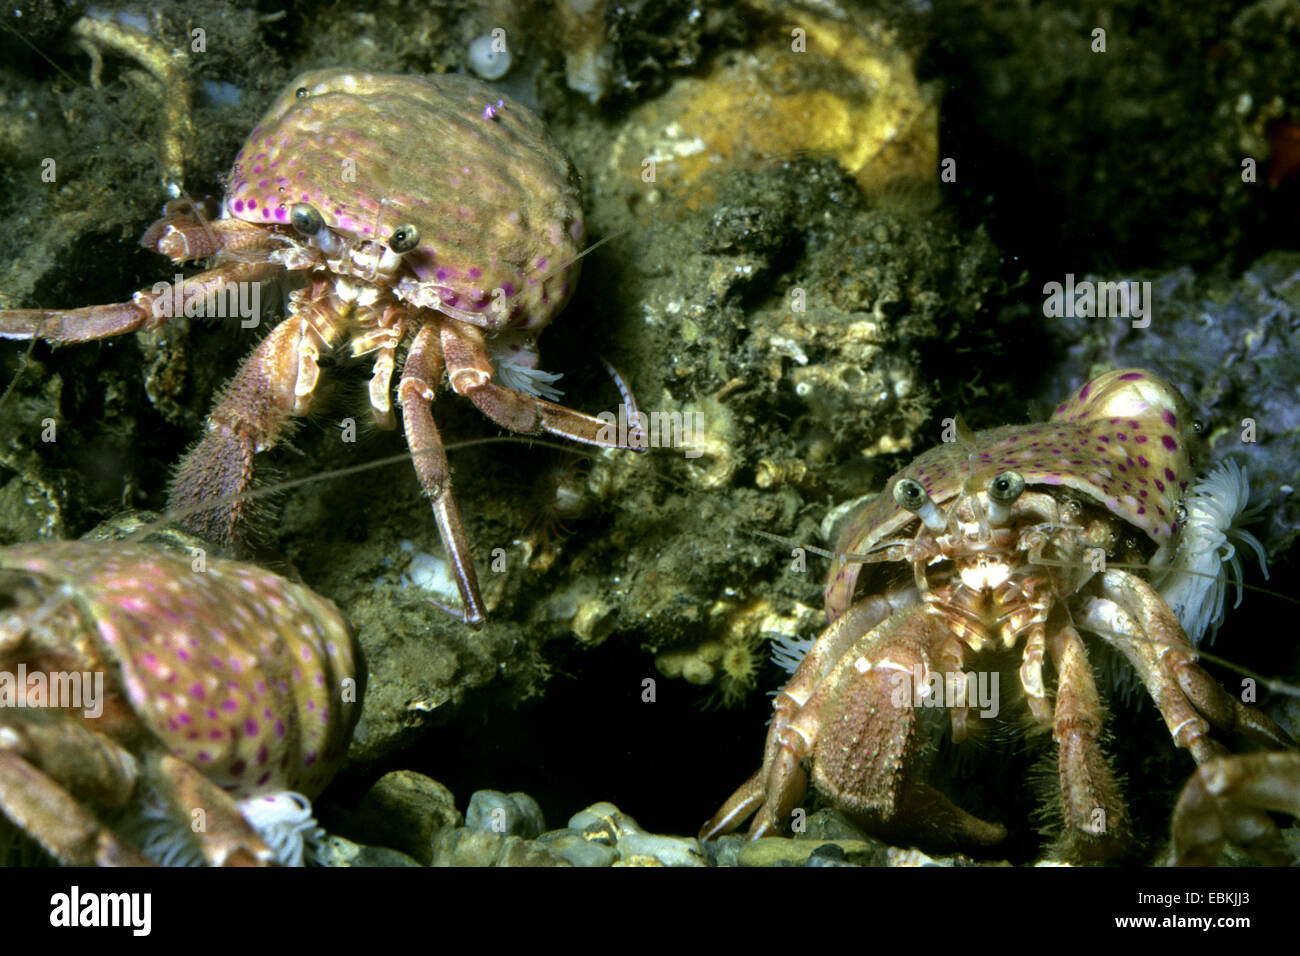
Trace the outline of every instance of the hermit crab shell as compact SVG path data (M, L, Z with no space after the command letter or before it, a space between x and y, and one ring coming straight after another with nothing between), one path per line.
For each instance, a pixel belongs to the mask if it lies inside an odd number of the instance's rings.
M882 493L851 521L837 543L836 554L864 553L886 539L913 535L920 520L893 500L893 486L904 477L918 481L940 508L964 492L984 489L996 474L1010 469L1021 473L1027 485L1066 487L1085 494L1162 545L1168 543L1178 530L1178 505L1195 473L1191 446L1195 433L1188 404L1172 384L1147 370L1123 369L1107 373L1087 383L1060 405L1047 423L997 428L975 434L973 442L953 441L928 451L891 478ZM861 563L834 561L824 593L828 617L833 620L850 607Z
M226 216L290 230L290 211L296 203L311 203L332 231L354 241L375 239L386 244L401 225L415 225L421 238L418 247L404 256L404 276L395 289L399 297L420 306L435 308L493 330L504 326L540 330L562 309L576 285L583 226L580 196L573 167L534 113L476 80L455 74L426 78L331 69L300 74L274 103L237 156L229 180Z
M155 548L119 542L68 542L21 545L0 549L0 571L24 571L52 595L71 602L79 619L88 623L76 647L50 648L51 653L76 653L77 666L107 671L104 732L111 734L133 716L167 752L193 766L237 799L288 789L314 799L338 770L360 710L360 693L347 693L343 681L356 681L357 654L349 626L332 603L308 589L255 566L209 558L199 571L190 561Z

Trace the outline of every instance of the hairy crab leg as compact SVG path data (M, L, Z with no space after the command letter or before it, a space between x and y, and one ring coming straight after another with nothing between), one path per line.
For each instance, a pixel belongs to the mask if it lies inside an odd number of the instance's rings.
M435 326L424 324L417 333L408 352L399 386L399 396L406 439L413 456L412 461L425 494L429 496L449 562L454 570L464 609L463 616L439 604L437 606L472 625L482 624L486 617L470 549L461 517L452 492L448 461L431 409L442 374L442 359Z
M482 330L449 317L441 322L441 341L450 384L457 393L470 399L482 413L508 430L525 434L537 434L543 431L587 444L629 450L643 450L633 436L637 432L631 429L626 443L607 437L610 427L608 423L549 401L514 391L492 382L493 371Z
M181 523L200 535L219 542L229 550L238 551L239 532L247 504L239 497L253 484L255 455L274 446L291 417L306 414L318 376L317 358L321 347L330 347L339 335L350 307L326 291L327 283L318 283L311 289L297 289L290 295L290 316L277 325L251 354L228 385L209 416L206 434L181 460L169 489L168 509L185 513ZM213 500L225 502L217 508L202 507Z
M1082 841L1108 857L1128 841L1128 826L1119 789L1101 746L1103 711L1082 638L1073 626L1066 624L1053 632L1050 642L1050 656L1058 675L1058 686L1052 722L1054 739L1058 747L1058 769L1066 824L1076 837L1069 841L1081 850L1079 834L1086 834Z

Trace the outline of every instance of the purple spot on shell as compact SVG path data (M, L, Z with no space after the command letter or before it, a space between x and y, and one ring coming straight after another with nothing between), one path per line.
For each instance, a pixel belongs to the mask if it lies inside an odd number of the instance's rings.
M259 735L260 730L260 726L256 720L252 718L248 718L245 722L244 727L245 734L251 737Z
M1174 413L1168 410L1164 410L1162 413L1162 417L1166 424L1167 424L1171 427L1177 427L1177 419Z
M1172 469L1167 466L1164 470L1164 475L1166 479L1170 482L1174 482L1176 480L1176 476Z
M1117 433L1116 436L1119 441L1127 441L1127 435L1124 433Z
M237 199L232 202L232 208L234 212L239 213L244 210L244 204L243 200Z
M308 767L314 764L317 759L318 754L314 751L305 755L303 762L303 767Z
M1105 443L1110 443L1110 437L1106 435L1097 436L1099 441Z
M248 209L252 210L257 208L257 201L253 199L249 199L247 202Z
M211 757L209 753L205 751L200 751L196 754L198 761L203 762L207 762L211 760Z
M1146 468L1150 467L1150 463L1143 455L1139 455L1137 459L1138 462L1141 467Z
M1146 511L1145 507L1139 507L1137 510L1137 515L1145 515Z
M1078 396L1079 400L1083 401L1087 399L1090 393L1092 383L1090 382L1083 386Z
M266 745L264 743L258 750L256 759L259 766L265 764L269 756L269 751Z
M195 700L202 701L204 698L204 689L201 683L195 681L189 689L189 693Z
M271 777L271 773L269 771L264 773L260 776L256 782L256 786L260 787L266 784Z
M264 190L268 188L270 184L270 179L263 179L258 182L257 187L260 189Z
M1158 491L1164 492L1166 487L1164 483L1158 479L1155 480L1155 485Z
M467 275L469 278L476 279L482 277L482 270L477 267L470 267L467 271Z
M285 729L283 721L277 718L275 725L275 730L277 737L282 738L285 736Z
M208 732L208 738L212 740L220 740L225 736L222 730L214 728Z
M218 718L218 714L215 708L207 708L205 711L205 715L208 720L215 720Z
M232 712L238 710L238 703L233 699L228 699L222 703L222 709L228 712Z
M287 211L282 205L277 208L275 215L275 218L280 221L286 221L288 217Z
M264 207L262 210L262 216L264 219L268 219L272 216L269 208Z
M1172 436L1164 435L1161 440L1164 447L1169 450L1173 451L1178 449L1178 443Z
M445 281L449 276L448 270L444 268L438 268L435 273L435 279L439 281Z
M1124 381L1129 381L1140 380L1144 378L1143 374L1139 372L1132 372L1119 376L1119 380Z
M192 723L192 716L187 712L180 712L177 716L178 721L183 725L188 725Z

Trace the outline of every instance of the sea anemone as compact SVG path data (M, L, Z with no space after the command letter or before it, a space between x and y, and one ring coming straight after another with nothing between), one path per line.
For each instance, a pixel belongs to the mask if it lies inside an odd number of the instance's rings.
M238 802L240 812L273 851L277 864L284 866L302 866L309 862L318 863L325 833L312 816L310 801L303 795L288 790L255 796ZM164 806L161 799L155 796L144 801L135 818L124 825L124 832L139 847L142 854L162 866L202 866L206 862L187 824L177 820Z
M1210 471L1195 485L1185 503L1187 516L1179 535L1170 567L1155 581L1157 589L1175 613L1191 641L1197 645L1208 631L1212 639L1224 617L1224 602L1229 581L1237 586L1236 608L1241 603L1243 571L1238 549L1247 547L1255 554L1266 579L1268 575L1263 547L1255 537L1241 527L1258 514L1258 509L1248 509L1250 487L1246 470L1232 461L1225 461Z

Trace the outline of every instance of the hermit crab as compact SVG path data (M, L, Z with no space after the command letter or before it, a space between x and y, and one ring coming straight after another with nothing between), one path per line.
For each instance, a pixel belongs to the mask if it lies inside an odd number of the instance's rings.
M346 346L352 356L374 355L368 400L377 426L393 429L392 378L401 360L397 397L407 442L458 582L466 622L478 624L485 615L465 531L451 488L448 463L430 408L443 378L497 424L524 435L547 432L594 445L626 448L603 422L555 403L554 375L537 370L537 335L568 302L578 278L583 219L574 170L535 115L474 79L451 75L426 78L331 69L302 74L273 104L235 159L219 218L211 219L195 203L174 199L141 242L177 263L213 256L211 267L192 277L136 293L130 302L73 309L0 311L0 336L73 343L156 328L174 315L212 314L225 296L277 277L289 280L288 315L263 338L218 400L208 420L206 433L180 464L171 488L169 509L185 512L189 528L228 547L238 544L256 455L277 445L292 417L307 415L317 385L321 353Z
M350 628L333 604L304 587L254 566L207 557L196 547L193 558L141 543L72 540L0 548L0 814L64 865L202 862L220 866L302 861L304 839L316 831L308 807L340 767L362 704L358 655Z
M926 780L925 753L935 728L925 717L940 712L956 744L971 736L981 719L1015 707L1055 740L1064 825L1059 851L1070 860L1108 859L1130 851L1131 828L1115 776L1101 746L1105 720L1084 635L1094 635L1129 660L1177 744L1204 767L1225 751L1210 736L1211 726L1242 734L1272 748L1295 747L1290 737L1268 717L1224 691L1197 663L1197 653L1165 599L1137 568L1170 568L1178 559L1196 436L1188 406L1173 385L1149 371L1123 368L1084 384L1043 424L1004 427L973 434L953 421L950 440L924 454L890 479L883 493L853 520L839 540L825 595L830 625L803 656L788 684L776 696L761 768L728 799L700 833L706 839L737 829L751 814L750 839L790 828L810 778L823 797L877 835L896 841L947 849L998 844L1005 826L975 817ZM1279 836L1266 815L1248 800L1216 807L1229 833L1253 827L1261 840ZM998 667L1012 668L1017 693L997 693ZM1235 792L1248 797L1251 788L1238 779ZM867 586L854 603L859 576Z

